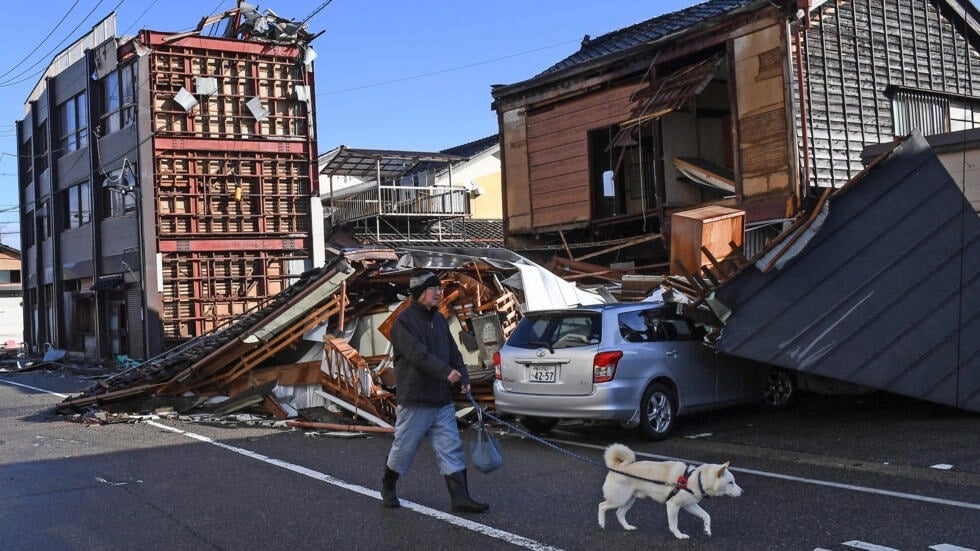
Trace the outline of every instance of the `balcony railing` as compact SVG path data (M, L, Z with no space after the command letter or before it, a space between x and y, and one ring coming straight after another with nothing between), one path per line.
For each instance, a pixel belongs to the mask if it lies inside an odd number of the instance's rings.
M362 220L377 217L443 218L462 217L470 214L470 194L467 189L460 187L438 186L417 187L403 186L380 186L376 188L332 200L334 224Z

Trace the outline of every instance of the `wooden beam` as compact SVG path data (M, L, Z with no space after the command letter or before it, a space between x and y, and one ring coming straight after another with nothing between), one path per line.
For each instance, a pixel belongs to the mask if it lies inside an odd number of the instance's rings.
M581 256L574 260L580 261L627 247L661 238L662 238L662 234L647 234L649 235L640 236L627 239L622 243L597 251Z
M286 425L291 427L317 429L334 430L340 431L378 433L394 434L394 427L386 427L332 423L301 421L287 421Z

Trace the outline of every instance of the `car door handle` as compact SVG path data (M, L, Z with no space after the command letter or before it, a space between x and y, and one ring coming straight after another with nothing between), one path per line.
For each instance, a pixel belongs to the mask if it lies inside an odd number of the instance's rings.
M678 354L676 350L670 350L665 352L665 355L671 357L678 357Z

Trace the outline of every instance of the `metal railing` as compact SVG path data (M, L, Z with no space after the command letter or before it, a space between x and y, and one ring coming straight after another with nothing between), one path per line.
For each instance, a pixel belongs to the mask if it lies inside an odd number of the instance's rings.
M415 186L380 186L375 189L362 192L332 200L334 223L341 223L377 217L445 218L466 216L470 214L470 195L468 190L462 187L436 186L419 187Z

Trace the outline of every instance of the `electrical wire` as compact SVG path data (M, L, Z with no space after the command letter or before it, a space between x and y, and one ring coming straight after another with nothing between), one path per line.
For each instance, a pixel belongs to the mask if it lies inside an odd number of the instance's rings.
M5 72L0 74L0 78L4 77L29 59L54 33L69 16L78 4L78 0L76 0L59 21L37 45L26 55L18 62Z
M319 12L332 2L332 0L328 0L324 2L317 8L305 18L300 22L300 26L306 23Z
M517 57L579 42L580 41L567 41L564 42L490 59L454 67L411 76L402 78L343 89L328 91L316 94L317 97L355 91L398 83L456 71L499 61L510 59Z
M30 79L33 75L30 75L26 78L19 78L50 58L67 41L75 34L95 11L100 7L104 0L99 0L93 8L82 18L77 26L60 42L53 48L44 54L39 60L23 71L10 78L21 80L0 82L0 87L4 87L14 85ZM125 0L120 0L113 9L112 12L116 11ZM44 69L34 74L39 74Z

